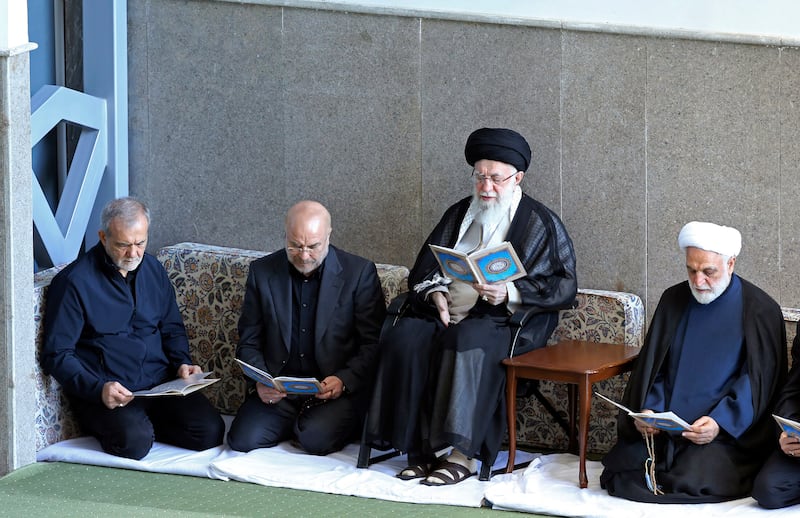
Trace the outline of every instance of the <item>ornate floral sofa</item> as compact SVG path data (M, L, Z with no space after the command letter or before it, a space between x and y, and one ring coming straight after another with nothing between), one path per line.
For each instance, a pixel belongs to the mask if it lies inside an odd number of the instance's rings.
M236 326L242 302L249 263L266 252L188 243L161 248L155 255L164 265L174 286L178 303L184 317L194 361L223 380L204 390L220 412L233 415L244 397L245 381L232 360L238 338ZM562 312L559 325L553 335L552 342L566 337L640 346L643 340L644 324L644 308L638 296L626 293L581 289L576 307ZM63 396L56 381L37 370L37 397L39 402L36 420L37 451L55 442L80 435L66 400ZM534 447L558 449L566 446L567 436L539 403L532 398L518 401L519 443ZM589 452L606 452L615 439L613 410L598 402L594 405L590 433ZM406 289L407 267L378 263L378 271L387 304L395 296ZM41 326L47 288L58 267L37 274L35 281L36 301L37 346L41 344ZM542 382L539 388L560 412L566 413L566 386ZM621 397L626 378L621 376L596 385L598 389L614 397Z
M193 359L221 380L203 391L223 414L234 414L244 397L245 381L233 359L238 336L237 323L242 302L249 264L252 260L264 256L267 252L214 246L194 243L183 243L161 249L155 254L165 267L174 286L179 307L183 315ZM36 361L37 413L35 417L36 437L36 452L56 442L81 435L68 403L56 381L42 372ZM42 341L42 328L47 289L52 279L62 267L55 267L36 274L34 281L35 297L35 321L37 337L37 360ZM377 264L378 272L387 303L406 288L407 268L403 266Z

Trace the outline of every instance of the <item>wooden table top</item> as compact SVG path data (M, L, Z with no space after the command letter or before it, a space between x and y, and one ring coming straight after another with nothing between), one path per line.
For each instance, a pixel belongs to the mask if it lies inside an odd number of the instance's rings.
M620 366L630 362L638 356L641 348L619 344L610 344L579 340L565 340L553 345L537 349L515 357L503 360L503 365L526 368L525 367L566 372L591 374Z

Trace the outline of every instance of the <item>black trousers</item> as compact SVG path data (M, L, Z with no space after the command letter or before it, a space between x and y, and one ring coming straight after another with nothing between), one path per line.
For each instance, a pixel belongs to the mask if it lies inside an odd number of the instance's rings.
M359 408L352 395L347 395L331 400L323 400L307 396L287 396L275 404L266 404L260 400L257 393L250 393L240 407L228 433L228 444L233 450L246 452L258 448L272 447L285 440L294 439L304 451L311 454L324 455L340 450L349 442L355 438L361 422Z
M197 392L184 396L137 397L123 407L111 409L102 404L74 398L69 398L83 432L95 436L105 452L117 456L139 460L149 453L154 440L180 447L198 451L218 446L223 443L225 425L219 413L202 393Z
M757 500L760 506L770 509L786 507L800 503L800 458L790 457L779 450L773 452L755 479L752 494L753 498Z

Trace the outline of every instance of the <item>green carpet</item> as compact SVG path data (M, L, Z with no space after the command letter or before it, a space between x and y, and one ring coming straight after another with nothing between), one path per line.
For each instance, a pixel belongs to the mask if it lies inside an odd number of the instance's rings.
M36 463L19 469L0 479L0 516L35 518L44 517L200 517L221 516L262 517L266 516L332 518L351 516L364 517L376 516L458 518L522 516L532 517L536 515L451 506L403 503L262 486L248 483L228 482L195 477L149 473L120 469L64 463Z

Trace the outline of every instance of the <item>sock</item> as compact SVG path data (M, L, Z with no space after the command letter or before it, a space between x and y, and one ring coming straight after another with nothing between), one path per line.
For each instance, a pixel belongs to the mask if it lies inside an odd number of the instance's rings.
M477 465L477 460L473 458L469 458L459 451L454 448L450 455L447 458L448 461L464 466L472 472L476 471Z

